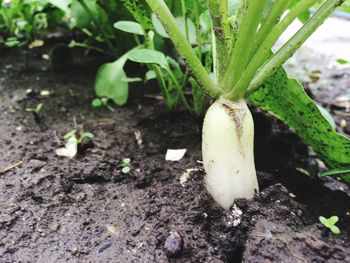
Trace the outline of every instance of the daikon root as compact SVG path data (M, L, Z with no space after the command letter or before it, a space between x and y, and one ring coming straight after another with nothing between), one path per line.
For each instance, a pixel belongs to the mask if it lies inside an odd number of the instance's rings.
M252 199L258 191L258 185L255 168L253 147L254 139L254 125L252 116L244 100L234 102L221 98L211 105L206 114L203 127L202 142L202 149L204 168L206 172L205 180L207 189L215 200L225 209L229 209L233 204L235 199L240 198Z

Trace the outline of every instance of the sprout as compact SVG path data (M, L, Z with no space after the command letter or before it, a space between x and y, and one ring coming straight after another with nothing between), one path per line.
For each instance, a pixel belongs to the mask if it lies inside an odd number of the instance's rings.
M56 153L58 156L62 156L71 158L75 157L78 152L78 147L80 151L81 151L85 143L86 142L94 138L93 134L89 132L84 132L82 127L78 127L78 129L75 129L68 132L64 135L65 145L64 147L56 149Z
M88 140L90 140L94 138L94 135L92 133L88 132L84 132L80 133L77 129L75 129L68 132L64 135L64 139L67 140L71 139L70 138L74 137L76 138L76 142L77 144L81 144Z
M339 220L338 216L331 216L330 218L326 218L322 216L320 216L319 219L320 222L334 234L336 235L340 234L340 229L335 225Z
M130 165L131 163L131 159L129 158L124 158L122 161L121 165L120 165L122 168L122 173L127 174L131 171Z
M28 108L24 109L28 112L31 112L33 114L35 122L38 124L41 122L41 117L40 119L39 113L41 112L43 105L43 103L38 103L40 104L37 104L35 108Z
M43 103L38 103L40 104L37 104L35 108L26 108L25 110L28 112L32 112L32 113L37 115L41 112L43 105Z

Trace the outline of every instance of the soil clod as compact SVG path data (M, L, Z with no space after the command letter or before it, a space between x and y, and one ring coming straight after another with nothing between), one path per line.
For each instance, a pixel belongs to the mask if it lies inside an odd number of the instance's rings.
M171 231L165 242L165 249L168 256L172 257L176 257L180 255L184 247L184 241L181 235L176 231Z

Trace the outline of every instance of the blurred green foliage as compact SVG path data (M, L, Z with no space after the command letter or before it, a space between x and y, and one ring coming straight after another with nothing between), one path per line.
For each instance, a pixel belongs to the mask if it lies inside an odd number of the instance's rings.
M54 30L62 20L64 13L50 5L48 2L41 0L0 0L0 44L2 43L10 47L18 47L27 44L37 38L42 38L49 32Z

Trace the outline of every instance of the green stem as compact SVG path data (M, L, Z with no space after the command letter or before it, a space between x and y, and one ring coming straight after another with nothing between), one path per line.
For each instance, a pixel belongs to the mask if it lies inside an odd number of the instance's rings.
M195 22L196 30L197 40L198 50L197 55L201 62L202 60L202 49L203 41L201 29L200 18L200 13L198 0L196 0L196 2L194 10Z
M222 25L226 43L228 48L231 48L230 44L230 40L231 30L230 23L228 17L228 0L218 0L220 8L220 12L222 19Z
M214 72L216 83L220 83L224 77L227 65L229 54L230 54L228 50L229 45L227 44L228 36L224 26L224 16L226 16L226 22L227 20L227 12L225 15L224 3L220 3L220 0L209 0L208 2L209 8L213 23L213 35L216 37L213 37L214 68ZM228 3L224 0L223 2Z
M114 54L107 50L102 49L98 47L93 46L85 43L82 43L74 41L74 42L72 41L69 45L69 47L79 47L83 48L97 51L103 54L106 54L110 56L113 56Z
M167 89L165 80L163 75L162 70L159 65L153 65L153 70L155 71L157 78L158 85L159 85L164 98L165 103L168 108L172 110L174 107L173 99L169 96L169 93Z
M151 18L150 13L145 4L144 1L140 0L121 0L121 2L124 6L132 15L136 21L137 22L142 25L143 29L147 31L150 30L154 30L154 28L150 16Z
M306 10L310 8L317 0L305 0L300 2L292 8L284 19L273 28L266 38L259 47L250 61L246 69L240 78L237 82L233 90L228 93L227 97L236 99L247 90L249 84L253 78L257 71L266 61L270 57L271 53L271 49L278 39L292 22L301 14Z
M257 46L260 46L261 44L264 40L269 34L272 30L275 25L280 21L280 19L284 12L287 8L290 2L290 0L279 0L274 2L273 6L267 18L266 19L262 24L257 34L256 41Z
M208 73L197 56L195 52L186 38L180 30L178 26L176 25L176 21L169 9L163 0L146 0L152 11L156 14L158 18L161 22L166 30L174 45L180 54L186 61L190 70L201 87L208 92L209 96L216 98L219 96L219 91Z
M178 93L183 103L188 111L192 114L192 110L184 94L183 89L179 83L177 79L172 72L171 68L168 66L166 70L169 75L171 80L174 82L176 89L177 87Z
M251 82L248 88L247 96L256 90L270 77L283 65L285 61L289 59L295 52L323 23L333 12L336 8L342 4L346 0L327 0L319 9L304 25L292 38L261 67Z
M115 54L116 52L116 51L113 45L103 27L96 18L93 14L89 8L86 4L84 0L78 0L78 1L81 5L85 11L88 15L90 19L93 23L96 28L103 37L108 47L111 51L111 52Z
M230 55L232 51L232 50L235 45L237 38L238 31L241 26L244 15L245 17L246 11L246 5L245 1L241 1L241 2L235 13L235 14L228 18L229 23L230 23L231 31L230 38L231 42Z
M139 36L135 34L134 37L135 41L137 45L137 46L141 46L141 42Z
M189 30L188 26L187 13L185 4L185 0L181 0L182 13L184 18L185 32L186 37L188 41L190 40L189 35Z
M263 13L267 0L258 0L260 1L252 0L243 0L242 12L243 12L242 20L240 25L235 43L222 84L223 84L222 88L226 91L231 90L238 79L245 69L248 63L251 52L254 46L256 33L263 14Z
M163 75L162 69L158 65L154 64L150 67L154 70L158 84L163 95L165 103L168 108L172 110L174 108L174 104L172 99L169 95L166 84L165 79ZM155 50L154 41L154 32L149 30L148 35L146 32L144 36L146 41L147 48L152 49L150 50Z

